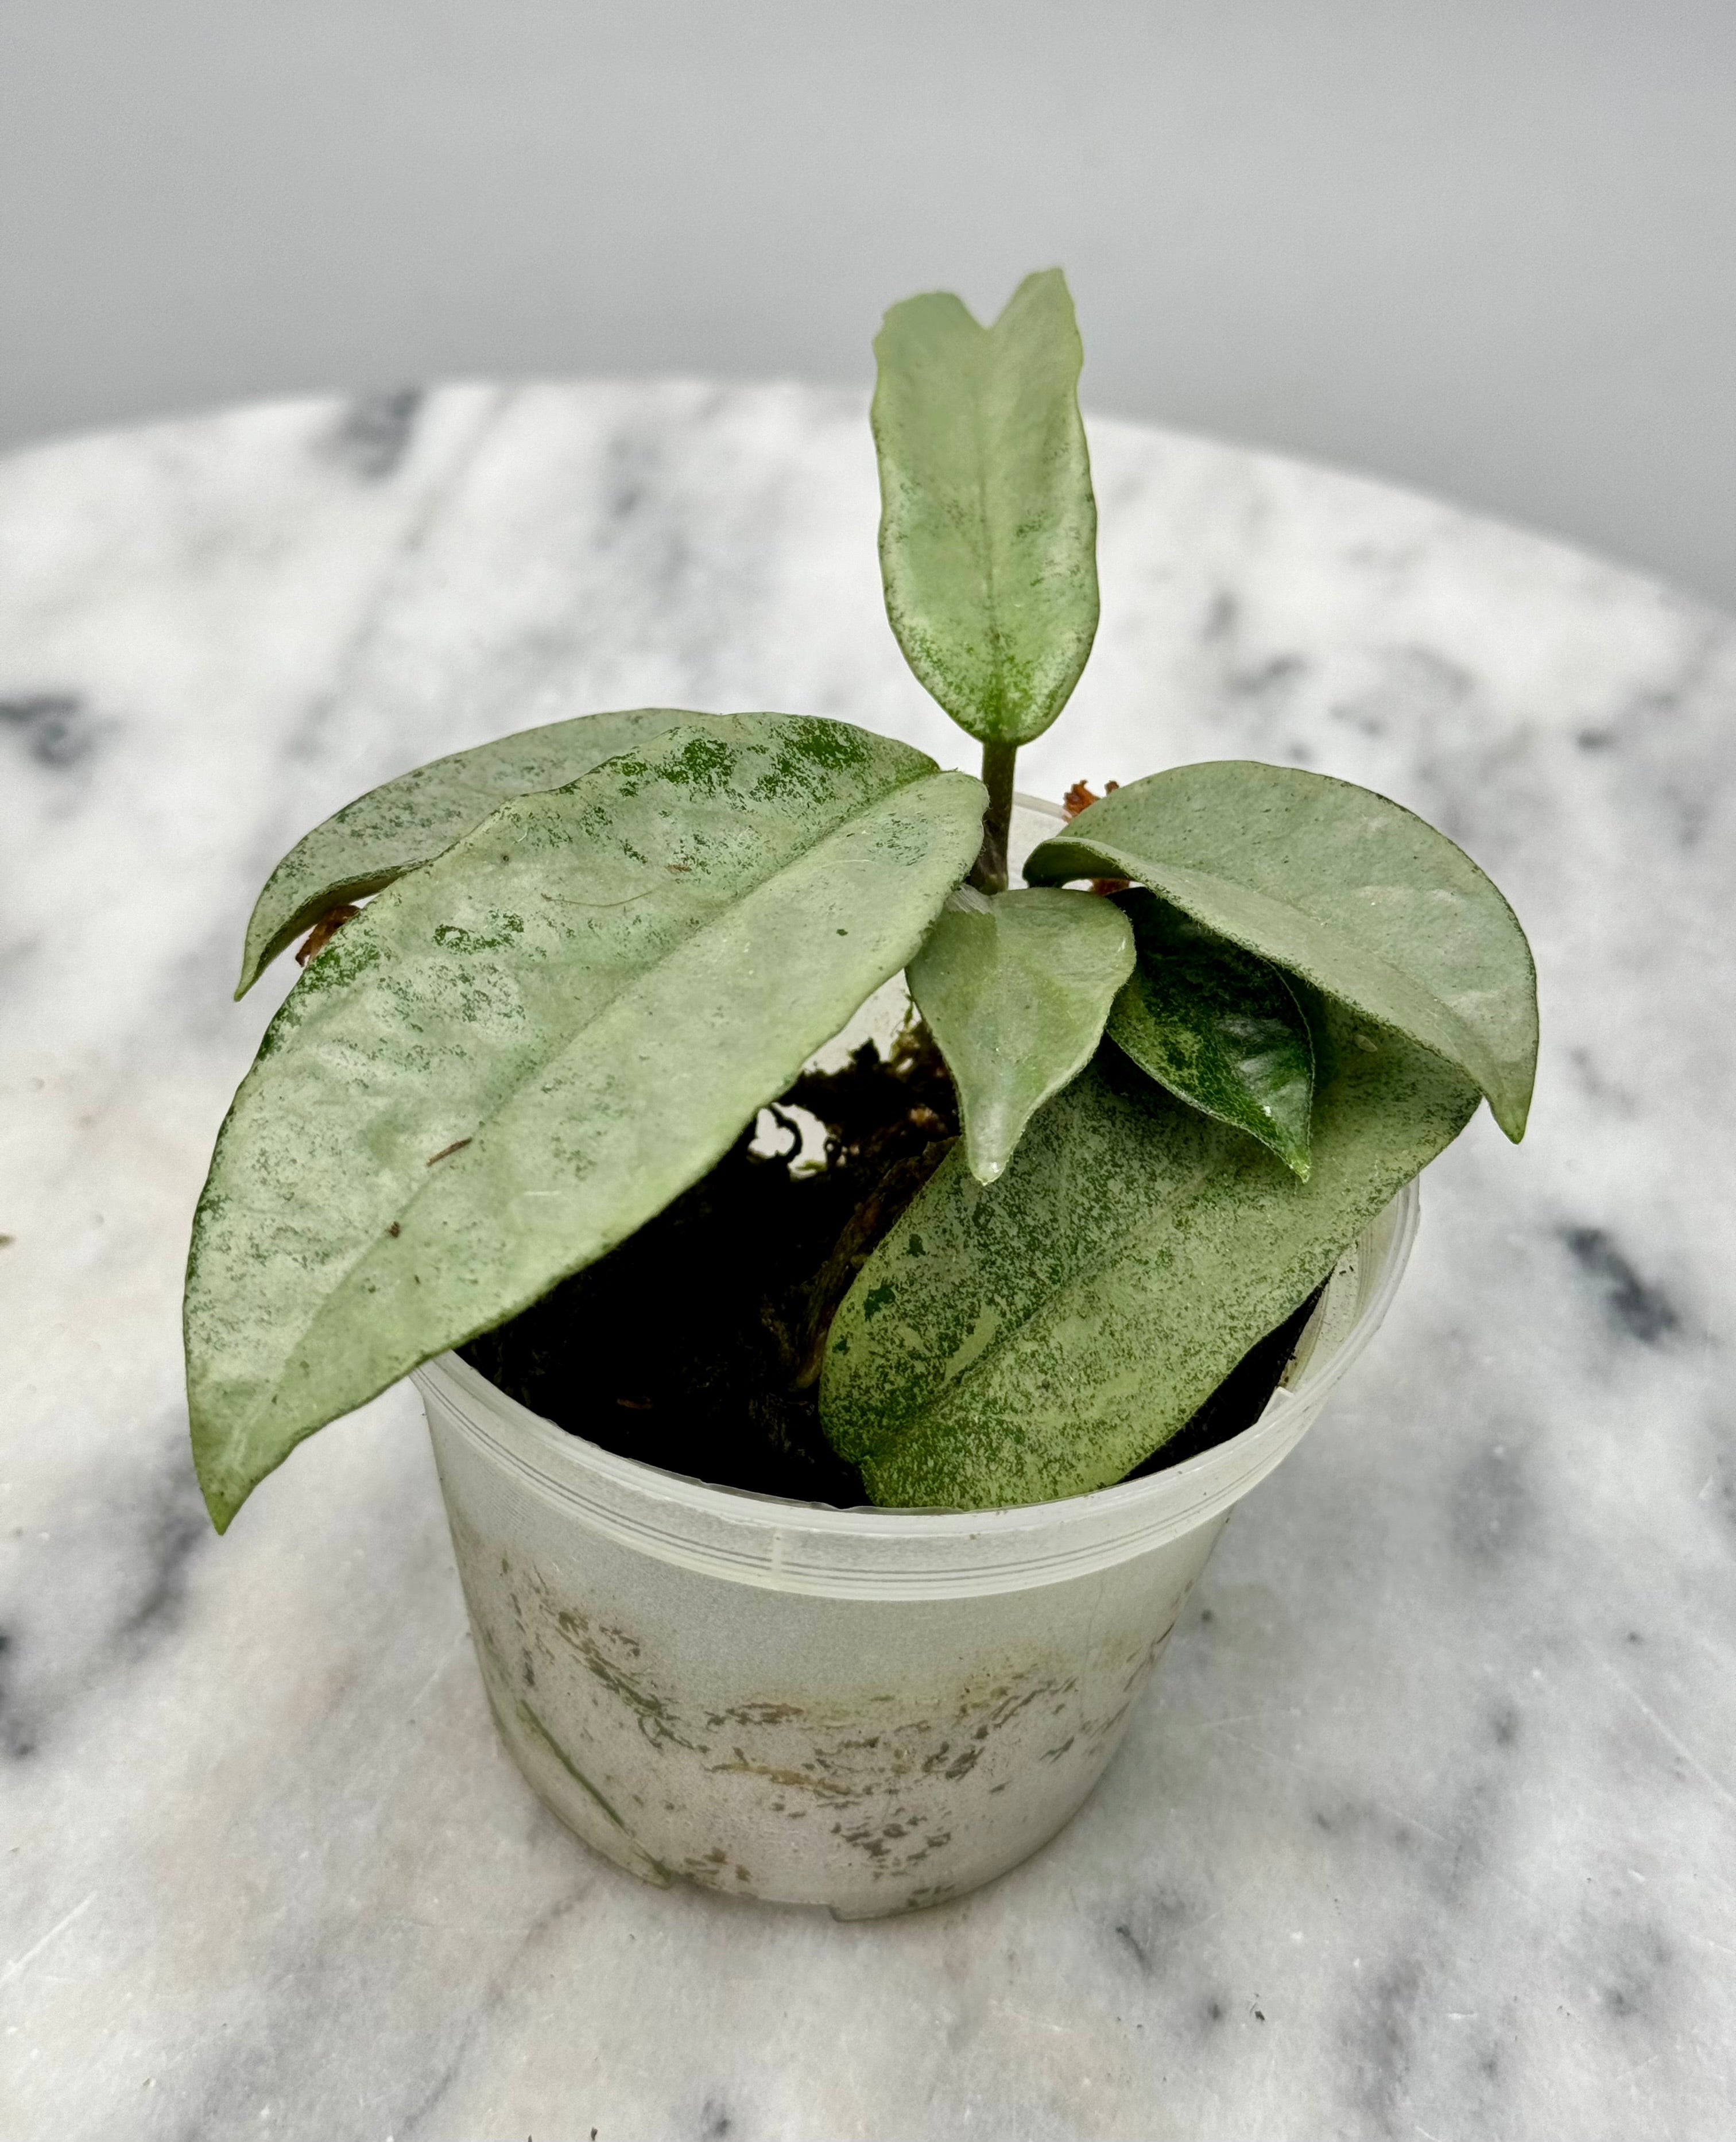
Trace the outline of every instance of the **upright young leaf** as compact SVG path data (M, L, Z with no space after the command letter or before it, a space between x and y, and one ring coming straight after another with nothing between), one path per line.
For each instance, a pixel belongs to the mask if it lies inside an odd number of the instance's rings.
M1058 883L1080 876L1120 876L1149 887L1215 931L1446 1058L1480 1086L1502 1128L1515 1142L1524 1133L1538 1049L1535 968L1524 934L1507 903L1485 874L1449 840L1403 807L1369 790L1315 773L1251 762L1221 762L1177 767L1127 785L1092 805L1028 858L1024 874L1032 883Z
M1260 1140L1303 1178L1308 1176L1314 1055L1306 1019L1279 970L1197 924L1186 914L1141 887L1114 896L1132 923L1138 955L1137 968L1117 995L1107 1024L1110 1038L1147 1073L1183 1100Z
M965 886L952 896L906 974L912 995L939 1044L958 1090L968 1167L978 1181L989 1183L1001 1173L1033 1112L1083 1069L1096 1049L1113 999L1133 967L1133 938L1127 918L1113 903L1092 894L1042 889L1012 891L991 898Z
M974 1182L956 1151L946 1159L860 1272L832 1326L821 1386L822 1424L839 1453L861 1466L872 1498L882 1505L978 1508L1041 1502L1083 1493L1117 1480L1181 1427L1254 1343L1282 1321L1327 1275L1343 1247L1462 1127L1477 1106L1477 1090L1437 1055L1329 1007L1315 1107L1312 1170L1305 1184L1252 1140L1171 1098L1111 1049L1034 1117L1004 1177L987 1189Z
M244 995L268 965L298 935L335 907L380 891L399 876L442 851L510 797L560 787L614 755L673 728L713 718L677 710L657 708L597 713L531 728L431 762L364 793L313 828L277 865L257 901L248 926L236 997Z
M509 801L431 863L398 879L312 960L274 1022L224 1124L195 1223L185 1300L189 1402L199 1475L219 1528L298 1441L437 1352L504 1320L631 1232L699 1176L875 988L905 965L977 850L983 789L905 746L832 722L740 715L675 728L558 789Z
M1096 511L1076 387L1083 356L1069 294L1059 269L1028 276L992 328L985 330L951 294L920 295L890 308L875 345L880 370L871 414L883 495L880 551L889 618L907 659L925 688L968 732L984 743L1017 746L1043 732L1066 702L1087 658L1099 615L1095 558Z

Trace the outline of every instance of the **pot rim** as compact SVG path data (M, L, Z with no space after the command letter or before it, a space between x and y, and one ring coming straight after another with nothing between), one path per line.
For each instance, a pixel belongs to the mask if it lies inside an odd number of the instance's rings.
M450 1351L412 1372L430 1410L515 1483L620 1544L718 1577L778 1590L848 1597L917 1597L1026 1588L1100 1571L1184 1535L1221 1516L1289 1454L1378 1326L1399 1285L1418 1228L1421 1193L1413 1179L1364 1231L1341 1261L1300 1343L1295 1380L1276 1390L1256 1423L1224 1443L1161 1472L1061 1500L980 1511L834 1508L715 1485L615 1454L530 1411Z

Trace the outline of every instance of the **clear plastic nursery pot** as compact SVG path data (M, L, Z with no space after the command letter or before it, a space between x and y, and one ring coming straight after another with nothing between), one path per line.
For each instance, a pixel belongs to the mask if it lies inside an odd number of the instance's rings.
M1254 1427L1169 1470L1061 1503L968 1513L834 1509L714 1488L610 1454L530 1413L450 1353L417 1370L483 1679L502 1739L535 1792L587 1844L649 1882L685 1878L723 1892L870 1917L955 1898L1018 1864L1063 1828L1102 1774L1232 1507L1294 1448L1383 1319L1408 1259L1419 1210L1413 1182L1341 1258L1283 1383Z
M417 1370L484 1684L504 1742L539 1797L582 1838L614 1863L655 1883L682 1877L723 1892L871 1917L943 1902L1007 1872L1063 1828L1102 1774L1232 1507L1294 1448L1382 1320L1407 1262L1419 1213L1414 1182L1344 1252L1262 1418L1238 1437L1161 1473L1063 1502L989 1512L840 1510L720 1488L613 1454L528 1411L451 1353ZM1064 815L1056 806L1019 797L1009 843L1014 869ZM836 1060L866 1034L895 1031L905 1000L894 987L876 1016L872 1004L818 1061Z

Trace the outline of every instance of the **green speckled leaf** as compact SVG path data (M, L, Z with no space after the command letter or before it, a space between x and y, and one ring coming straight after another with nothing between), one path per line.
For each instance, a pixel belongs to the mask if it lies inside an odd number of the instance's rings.
M926 688L969 733L984 742L1016 745L1042 733L1067 702L1088 655L1097 626L1096 512L1076 387L1083 356L1070 297L1059 269L1028 276L993 327L985 330L951 294L920 295L890 309L875 346L880 370L871 414L883 495L880 551L889 618L908 662Z
M861 1468L874 1501L883 1505L978 1508L1036 1503L1083 1493L1116 1481L1180 1429L1250 1347L1302 1302L1364 1224L1460 1130L1477 1106L1477 1090L1438 1057L1327 1005L1320 1014L1312 1172L1305 1184L1250 1138L1170 1098L1111 1048L1033 1118L1005 1175L985 1189L951 1153L865 1265L833 1324L821 1386L822 1422L836 1448Z
M836 723L762 715L716 718L667 732L560 788L509 801L432 862L398 879L312 960L271 1026L224 1123L195 1223L185 1313L195 1462L219 1528L303 1437L372 1396L426 1358L506 1320L624 1237L699 1176L880 983L904 966L978 849L984 790L905 746Z
M589 715L523 731L429 763L367 792L312 829L276 866L258 900L248 926L236 997L244 996L268 964L333 907L376 893L409 870L436 856L511 797L560 787L622 751L676 726L710 718L678 710L644 709Z
M1115 896L1132 924L1139 964L1115 999L1107 1024L1110 1038L1143 1070L1183 1101L1260 1140L1304 1179L1308 1174L1314 1054L1305 1018L1279 970L1211 931L1142 887Z
M953 895L907 973L910 991L944 1057L958 1091L968 1166L979 1182L990 1182L1002 1172L1033 1111L1083 1069L1097 1048L1112 1001L1133 967L1133 938L1127 919L1114 904L1093 894L1046 889L1016 890L991 898L965 886Z
M1369 790L1319 774L1251 762L1221 762L1178 767L1129 784L1095 803L1028 858L1024 874L1032 883L1117 875L1147 886L1226 938L1443 1056L1481 1087L1501 1128L1515 1141L1522 1136L1535 1074L1537 1026L1535 967L1521 927L1494 884L1449 840L1402 807Z

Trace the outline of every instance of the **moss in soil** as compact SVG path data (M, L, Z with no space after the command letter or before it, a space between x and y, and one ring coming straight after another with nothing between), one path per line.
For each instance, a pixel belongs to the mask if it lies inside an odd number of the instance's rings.
M925 1029L914 1025L885 1060L869 1042L839 1071L805 1073L772 1112L792 1140L784 1154L755 1153L752 1127L706 1176L613 1252L561 1284L515 1319L461 1348L463 1357L510 1396L568 1430L626 1457L723 1486L850 1508L868 1502L859 1472L833 1453L820 1426L816 1393L825 1341L833 1315L864 1261L943 1159L959 1130L951 1079ZM1185 1427L1129 1478L1161 1469L1240 1432L1257 1418L1290 1357L1317 1295L1249 1354ZM826 1129L823 1163L792 1167L802 1128L789 1107L802 1108Z

